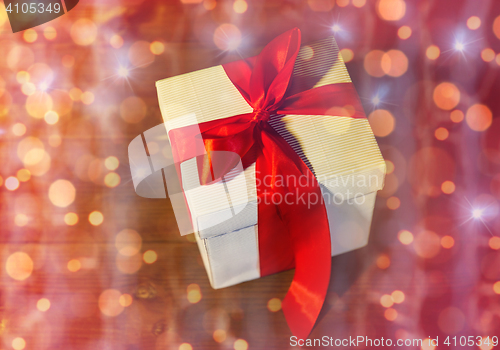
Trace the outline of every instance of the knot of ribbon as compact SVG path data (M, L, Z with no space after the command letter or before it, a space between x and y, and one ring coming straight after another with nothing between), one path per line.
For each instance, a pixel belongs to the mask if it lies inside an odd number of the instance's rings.
M268 112L270 111L259 109L255 109L254 108L252 121L258 122L261 121L268 121L272 112Z
M222 65L226 74L242 96L253 109L251 113L205 122L198 125L209 158L211 151L230 151L240 155L244 168L255 162L258 203L258 240L261 277L295 267L295 275L289 290L282 303L282 308L293 335L303 339L307 338L315 323L324 302L330 279L331 261L331 245L328 218L324 204L320 201L313 205L304 202L272 201L273 197L287 198L291 193L300 197L320 199L322 193L314 175L297 153L267 122L271 115L329 115L328 111L335 107L353 106L355 111L353 118L364 118L364 112L351 83L330 84L317 87L298 87L293 94L289 92L295 63L300 47L300 31L296 28L279 36L266 46L259 55ZM181 162L191 158L192 150L189 127L170 130L169 137L176 150L176 160ZM279 176L308 177L307 184L295 187L285 186L275 186ZM214 177L221 178L233 168L229 165Z

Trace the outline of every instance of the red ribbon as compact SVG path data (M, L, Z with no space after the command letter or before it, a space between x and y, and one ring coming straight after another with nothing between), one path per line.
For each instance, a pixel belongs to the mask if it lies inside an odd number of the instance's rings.
M351 83L331 84L290 94L289 89L296 58L300 48L300 31L296 28L277 37L257 56L223 65L225 72L244 98L253 109L252 113L202 123L198 125L202 135L207 156L204 164L210 164L210 151L230 151L240 155L244 168L255 162L256 166L258 205L258 235L261 276L267 275L296 267L295 275L289 290L282 304L284 313L292 333L302 339L306 339L314 325L324 302L329 283L331 266L331 250L330 233L326 209L321 202L322 194L314 174L291 147L268 123L269 117L289 114L306 115L327 115L330 108L351 105L354 109L354 115L344 114L359 119L365 115ZM176 151L176 161L183 162L200 153L193 149L192 137L194 128L186 127L169 131L169 137ZM227 163L227 168L212 176L213 169L209 166L202 167L201 182L207 185L213 178L219 179L236 165ZM278 183L278 179L287 179L291 177L309 179L299 186L286 186ZM303 198L290 205L284 198L291 193L294 199ZM313 206L309 203L313 198L317 204Z

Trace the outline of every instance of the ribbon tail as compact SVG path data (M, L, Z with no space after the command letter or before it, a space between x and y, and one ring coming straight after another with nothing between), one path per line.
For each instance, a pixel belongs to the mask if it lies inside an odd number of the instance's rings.
M261 186L256 189L261 200L258 207L259 222L264 219L265 224L259 227L259 245L261 273L265 275L281 271L295 266L296 270L292 284L283 302L283 311L292 333L301 339L307 338L315 323L323 305L329 284L331 267L331 244L329 224L320 186L312 172L285 140L274 131L269 125L265 125L262 133L259 138L262 143L262 154L257 160L257 170ZM273 185L266 187L266 177L277 178ZM284 186L279 184L279 178L288 180ZM273 197L284 199L277 204ZM283 224L284 228L279 227L278 223ZM291 181L290 176L297 181Z
M312 330L318 317L324 303L330 279L331 263L331 257L330 238L329 231L322 230L314 232L314 239L303 237L305 232L292 232L297 230L291 229L292 239L294 245L295 261L296 268L294 278L282 304L283 311L288 324L293 334L300 339L306 339ZM309 236L312 232L304 236Z

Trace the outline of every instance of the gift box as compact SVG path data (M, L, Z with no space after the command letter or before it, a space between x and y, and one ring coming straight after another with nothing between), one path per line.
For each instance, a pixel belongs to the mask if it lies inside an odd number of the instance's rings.
M164 123L135 138L129 145L129 157L134 187L141 196L152 198L165 198L167 191L181 232L194 232L211 285L215 288L221 288L282 271L295 268L294 279L282 303L282 309L292 332L299 338L306 338L312 329L323 305L330 280L331 257L367 245L376 194L384 185L385 165L356 92L334 39L328 38L300 47L300 30L295 28L277 37L256 56L157 81L159 103Z
M270 115L268 123L291 147L308 167L318 180L327 214L331 240L331 256L337 255L365 246L368 240L376 193L384 185L385 165L367 119L351 117L355 113L355 105L334 103L323 115ZM255 162L243 167L240 161L240 171L233 176L229 173L217 181L203 185L200 181L200 165L195 157L181 162L179 171L197 242L212 288L222 288L261 277L259 242L259 225L257 183ZM221 65L197 71L161 80L156 83L160 106L167 133L172 137L172 131L190 127L204 123L254 112ZM296 59L287 92L306 91L313 92L323 86L334 84L350 84L351 80L333 37L301 46ZM347 92L353 99L357 99L355 89ZM176 141L170 137L173 152L176 153ZM193 147L201 138L192 137Z

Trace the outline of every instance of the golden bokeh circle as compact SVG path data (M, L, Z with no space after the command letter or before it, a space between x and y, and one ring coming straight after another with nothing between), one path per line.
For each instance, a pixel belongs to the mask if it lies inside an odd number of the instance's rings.
M85 18L81 18L74 22L71 28L70 33L72 39L77 45L86 46L93 44L97 37L98 30L96 25L92 20Z
M380 137L385 137L392 133L395 127L395 119L393 115L389 111L382 109L377 109L368 115L368 120L375 136Z
M30 277L33 271L34 264L32 259L27 253L23 252L16 252L8 256L5 265L5 269L8 275L15 280L22 281Z
M447 82L443 82L436 86L433 93L433 98L434 102L440 109L447 110L451 110L457 106L460 101L461 94L459 90L453 83Z
M395 21L399 20L405 16L406 10L406 5L405 1L401 0L378 0L376 6L377 12L380 18L384 20L391 21Z
M402 51L398 50L391 50L385 53L384 53L381 59L381 67L384 73L390 76L394 77L398 77L402 75L407 71L408 67L408 59L406 55Z
M228 51L237 49L241 43L242 37L241 33L238 27L232 24L228 23L224 23L217 27L213 35L213 40L216 46L221 50Z
M364 67L367 73L372 76L377 77L381 77L385 75L385 73L381 65L382 57L383 57L385 53L383 51L379 50L372 50L365 56L364 61Z
M73 203L75 199L76 195L76 190L74 186L69 180L60 179L55 181L50 185L48 194L49 198L53 205L63 208L67 207Z
M468 126L473 130L479 132L484 131L490 127L492 123L493 119L492 113L488 106L481 104L475 104L467 110L465 118Z

